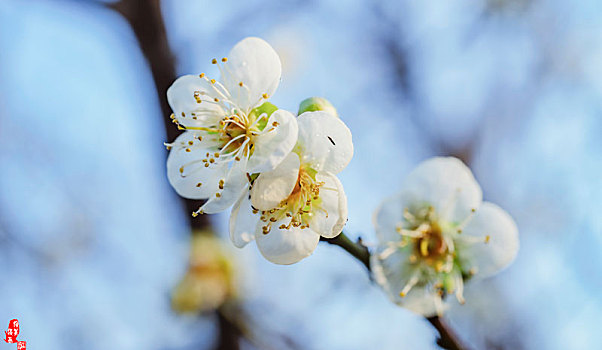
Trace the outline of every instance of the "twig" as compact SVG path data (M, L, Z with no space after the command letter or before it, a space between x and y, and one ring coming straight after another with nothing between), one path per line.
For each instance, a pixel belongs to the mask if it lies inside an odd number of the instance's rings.
M344 233L340 233L339 235L333 238L321 238L321 240L326 242L330 244L336 245L340 247L346 251L358 260L370 271L370 254L367 248L359 241L356 243L350 240Z
M427 317L427 319L431 325L436 328L440 335L437 344L442 348L450 350L463 350L467 349L462 343L459 339L455 333L444 320L438 316L434 316L430 317Z

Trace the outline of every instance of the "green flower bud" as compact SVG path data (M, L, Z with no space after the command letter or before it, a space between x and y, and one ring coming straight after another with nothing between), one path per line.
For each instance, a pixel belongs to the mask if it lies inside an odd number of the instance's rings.
M313 97L305 99L301 102L299 107L298 116L305 112L318 111L324 111L338 117L337 111L331 103L327 99L320 97Z

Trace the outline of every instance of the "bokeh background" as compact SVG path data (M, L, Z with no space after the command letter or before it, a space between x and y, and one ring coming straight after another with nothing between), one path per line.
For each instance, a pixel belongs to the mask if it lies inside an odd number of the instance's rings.
M547 0L347 1L260 0L234 1L164 0L160 4L176 75L214 71L209 59L224 56L238 40L251 35L267 39L281 56L284 76L272 103L295 112L301 99L315 95L328 97L353 132L356 156L340 176L349 198L348 236L374 243L371 215L381 199L398 189L404 176L420 161L434 155L454 155L464 160L473 170L488 200L499 204L517 220L522 246L515 263L497 277L468 285L465 306L454 306L446 317L464 341L476 349L601 349L599 316L602 312L602 2L596 0ZM164 141L170 141L164 125L164 91L156 91L151 66L129 21L108 1L0 0L0 330L13 318L19 318L22 338L33 349L225 349L224 341L245 349L435 349L436 332L424 319L394 305L371 282L361 265L338 247L321 243L314 255L291 267L276 266L262 259L253 243L244 249L226 249L236 267L237 300L218 313L178 315L170 309L170 292L187 270L191 232L188 211L166 181ZM227 213L210 217L214 233L227 239ZM130 13L143 28L157 22L145 13ZM156 5L158 1L123 1Z

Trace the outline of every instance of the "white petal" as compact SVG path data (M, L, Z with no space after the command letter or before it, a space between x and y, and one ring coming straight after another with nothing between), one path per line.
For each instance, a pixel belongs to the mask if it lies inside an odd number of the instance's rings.
M273 223L269 234L263 234L261 227L265 223L261 222L257 225L256 236L257 245L262 255L268 260L274 263L279 264L286 265L295 263L312 254L318 244L320 235L308 228L303 229L292 227L290 230L277 228L282 224L287 224L289 220L283 220Z
M310 227L319 234L326 238L333 238L340 234L347 221L347 198L344 191L343 186L337 177L327 172L321 172L316 175L316 180L325 183L320 189L320 205L323 210L318 209L313 211L312 219L310 223Z
M481 237L489 236L489 243L474 243L469 246L470 251L469 254L474 260L476 264L478 277L484 277L493 275L508 266L515 258L518 252L519 246L518 229L512 217L505 211L496 205L488 202L484 202L474 215L463 231L462 235Z
M253 153L249 160L248 173L257 173L272 170L290 153L297 141L298 129L297 121L293 114L284 110L276 110L270 117L267 123L266 130L274 130L255 137L254 144ZM274 123L278 124L274 127Z
M229 228L231 240L236 247L241 248L254 239L255 229L260 216L253 213L249 196L250 196L248 191L244 191L239 199L234 206L230 215Z
M252 37L248 37L237 43L230 52L228 56L228 60L224 65L224 74L221 79L239 107L245 110L255 107L261 100L263 94L273 95L277 88L281 77L281 64L279 56L269 44L260 38ZM243 86L238 85L242 82Z
M201 126L214 125L220 121L225 114L221 107L213 103L205 101L199 104L194 96L196 92L206 91L211 101L215 96L211 93L211 89L208 82L197 75L186 75L177 79L167 90L167 98L177 120L180 124L186 127L197 127Z
M351 132L343 122L338 118L324 111L317 111L315 112L306 112L299 116L297 120L299 127L299 135L297 145L299 153L302 154L302 163L306 163L311 164L314 169L327 171L336 174L343 170L349 163L353 155L353 146Z
M402 196L414 206L432 205L441 219L453 223L459 223L468 217L474 209L478 208L482 200L482 191L469 169L459 159L452 157L434 157L419 164L408 176L403 184Z
M403 221L403 211L408 205L401 194L397 194L384 200L376 210L373 216L373 222L375 226L375 230L377 237L381 243L388 242L396 242L401 240L401 235L397 232L397 228Z
M205 141L199 141L193 132L185 132L178 137L173 144L167 160L167 170L169 182L180 196L192 199L202 199L207 198L213 194L217 189L219 179L224 177L227 170L227 166L213 164L209 167L205 167L201 160L204 159L207 152L211 153L215 152L215 145L211 140ZM193 146L188 144L193 141ZM185 150L190 148L190 153ZM201 183L200 188L197 184Z
M416 313L428 317L438 314L435 302L435 295L423 286L419 284L415 285L407 294L405 297L401 297L400 293L408 282L416 270L408 261L408 257L411 252L407 249L403 250L399 250L394 253L389 255L386 259L379 259L378 255L385 250L387 246L380 246L375 253L371 255L371 266L373 278L383 289L391 301ZM445 310L445 303L443 307Z
M268 210L274 208L290 195L298 181L300 165L299 157L294 153L291 153L272 171L261 173L255 181L251 190L251 202L256 209L263 210Z
M243 157L240 161L233 161L227 176L224 180L223 190L219 190L215 193L219 195L212 195L209 199L201 208L203 212L208 214L220 212L227 209L237 201L248 186L248 180L246 174L246 168L247 158Z
M413 312L426 317L434 316L438 314L435 298L439 298L434 293L425 287L421 286L417 286L410 291L403 299L399 305L403 306ZM448 302L441 300L441 312L444 312L449 306Z

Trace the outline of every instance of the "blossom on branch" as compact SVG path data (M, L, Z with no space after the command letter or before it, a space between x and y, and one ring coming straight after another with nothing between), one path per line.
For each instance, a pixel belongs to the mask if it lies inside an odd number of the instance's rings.
M451 157L436 157L421 163L405 180L401 193L384 201L375 214L374 218L379 245L370 260L375 281L383 288L393 302L425 316L441 315L446 307L446 296L454 293L459 303L464 304L463 290L465 282L470 279L491 276L506 267L514 260L519 248L518 231L515 223L509 214L494 204L482 201L482 191L469 169L458 159Z
M305 112L298 117L299 134L297 143L292 151L274 170L261 173L255 180L250 191L242 195L233 208L230 219L230 236L236 247L243 247L254 238L262 255L271 262L278 264L293 264L312 254L318 244L320 237L332 238L338 235L347 221L347 201L343 187L335 175L344 169L352 158L353 150L351 132L340 119L326 111Z
M219 68L222 77L218 80L212 79L202 73L198 75L188 75L178 78L167 91L168 101L173 111L172 120L185 132L172 143L166 145L171 151L167 161L168 181L181 196L192 199L209 199L194 215L223 211L232 205L248 187L248 174L272 170L288 155L295 144L297 136L297 124L293 113L278 109L266 101L276 91L281 75L281 65L279 57L270 45L261 39L250 37L238 42L226 57L211 62Z

